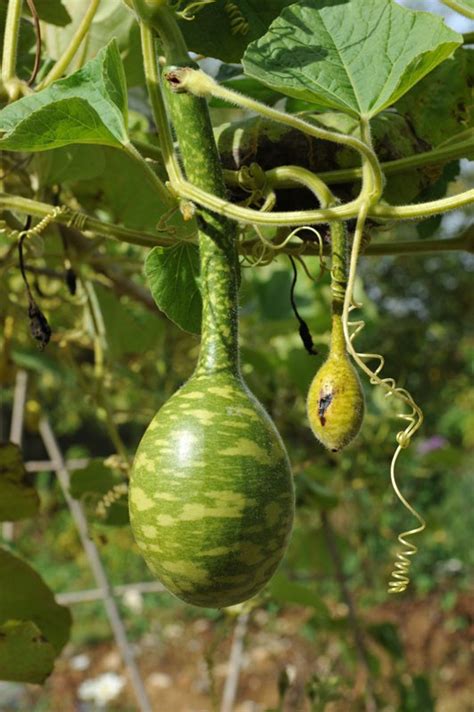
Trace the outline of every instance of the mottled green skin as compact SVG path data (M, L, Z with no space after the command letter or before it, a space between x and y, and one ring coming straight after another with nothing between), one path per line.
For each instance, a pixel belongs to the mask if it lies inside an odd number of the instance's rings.
M199 606L222 607L235 604L254 595L266 584L281 560L291 531L294 509L293 482L285 449L272 421L241 380L227 373L193 377L165 404L152 421L139 446L134 464L130 490L130 513L134 536L149 567L169 591L185 601Z
M237 318L239 276L234 224L222 217L200 209L198 213L201 285L203 305L201 350L195 374L157 413L140 443L134 463L130 487L130 517L135 538L149 567L170 591L185 601L199 606L222 607L236 604L256 594L266 583L282 558L291 529L294 509L294 494L289 462L282 442L270 418L245 385L240 375ZM188 179L198 186L222 197L226 194L205 100L184 94L173 94L165 82L170 67L163 70L166 97ZM162 36L165 54L171 62L173 47L167 44L165 31Z

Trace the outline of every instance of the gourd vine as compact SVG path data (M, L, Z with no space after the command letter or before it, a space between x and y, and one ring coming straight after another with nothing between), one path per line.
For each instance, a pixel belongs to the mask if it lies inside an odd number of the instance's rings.
M164 71L164 79L176 94L189 93L197 97L212 96L227 100L243 108L254 110L269 118L300 129L308 134L354 148L361 154L363 168L361 192L354 203L357 208L357 221L352 248L347 290L345 286L345 229L342 222L336 219L339 208L333 206L332 196L321 179L317 178L312 187L321 206L317 219L330 222L332 229L332 246L333 332L329 359L316 376L308 394L308 416L314 433L323 444L335 451L347 446L357 434L362 424L364 405L363 393L357 375L349 361L346 349L358 365L369 377L371 383L384 387L389 395L393 394L411 407L418 417L401 415L410 422L405 431L397 437L398 445L390 467L392 485L399 499L420 520L420 528L401 534L398 539L404 548L398 559L389 588L389 592L402 592L408 584L409 556L417 551L405 538L424 529L424 522L399 492L395 477L395 464L401 447L406 447L422 421L422 413L407 391L397 387L394 379L380 379L380 368L373 372L363 361L364 355L357 353L353 345L354 335L348 334L348 304L351 304L359 251L364 227L370 209L378 203L383 189L383 179L379 162L372 148L368 120L360 120L361 139L320 129L303 120L265 106L236 92L221 87L201 71L184 67ZM193 196L222 215L231 215L221 199L218 204L209 193L205 196L196 185L178 173L175 183L175 190L189 198ZM255 230L262 245L262 253L252 262L255 266L271 260L271 253L285 246L296 233L292 232L280 246L270 245L258 229L257 222L248 220ZM290 220L296 222L308 216L292 214Z

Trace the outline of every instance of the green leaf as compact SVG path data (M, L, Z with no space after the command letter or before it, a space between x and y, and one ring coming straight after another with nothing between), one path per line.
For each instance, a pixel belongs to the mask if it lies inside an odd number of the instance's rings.
M31 485L23 463L20 447L12 443L0 443L0 521L15 521L34 516L39 508L39 499L35 489Z
M355 116L371 117L392 104L435 67L448 57L462 41L462 36L449 29L438 16L412 11L399 6L394 0L352 0L345 2L338 0L306 0L287 9L272 24L268 32L247 49L243 61L245 73L290 96L344 111Z
M0 625L9 620L26 621L31 621L40 629L41 633L52 646L56 654L60 652L69 637L71 622L71 615L68 608L58 605L55 601L53 593L38 574L26 563L4 549L0 549Z
M195 334L200 334L201 324L202 302L198 283L199 275L199 257L197 245L181 242L169 248L155 247L149 252L145 262L145 272L150 290L160 310L164 312L170 320L185 331Z
M278 16L282 9L292 4L295 0L267 0L263 2L256 0L233 0L229 2L225 0L220 0L202 8L197 12L193 21L182 20L180 25L189 49L197 53L216 58L226 62L239 62L247 45L265 33L271 22ZM240 19L240 30L238 28Z
M113 39L110 44L80 70L37 93L26 96L3 109L0 113L0 131L6 132L0 142L0 148L21 151L42 151L75 143L100 144L119 147L128 142L127 127L127 95L124 72L116 43Z
M474 51L460 47L456 52L453 58L443 63L408 92L397 104L396 109L409 119L418 137L434 147L474 126L474 111L472 87L474 83Z
M52 671L55 658L55 652L53 646L43 637L40 629L31 621L22 622L14 620L10 620L0 626L0 679L16 682L42 684Z
M72 144L71 145L39 153L35 155L33 164L37 172L40 185L44 187L59 184L70 184L77 181L84 180L90 181L103 173L106 167L106 156L105 151L112 150L96 146Z
M34 0L34 6L39 17L43 22L63 28L72 22L71 16L61 0ZM29 11L27 3L25 3L25 11Z

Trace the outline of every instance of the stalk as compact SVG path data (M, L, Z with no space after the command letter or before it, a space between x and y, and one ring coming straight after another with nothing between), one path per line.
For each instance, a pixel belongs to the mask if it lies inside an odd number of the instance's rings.
M237 310L239 273L236 244L236 226L226 218L202 209L198 218L201 278L201 288L203 300L202 337L200 355L195 375L205 375L220 370L227 370L237 375L239 371ZM174 93L168 83L164 81L164 91L171 119L178 142L186 175L189 181L198 188L222 198L226 195L225 185L205 99L184 93ZM170 9L163 7L155 11L153 26L160 36L168 67L164 69L163 74L178 66L196 67L189 57L179 28Z
M85 36L89 30L96 12L98 8L100 0L91 0L90 4L83 18L64 53L55 63L47 75L36 88L37 91L43 89L61 77L71 62L79 48Z
M17 55L19 31L23 0L9 0L5 24L1 74L2 82L11 100L15 99L18 89L17 85L16 68Z

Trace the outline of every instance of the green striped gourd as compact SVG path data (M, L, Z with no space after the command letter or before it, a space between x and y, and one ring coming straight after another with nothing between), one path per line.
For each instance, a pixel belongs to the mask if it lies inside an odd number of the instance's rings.
M346 233L343 223L335 222L331 226L332 250L332 329L329 356L316 374L310 386L307 398L307 413L311 428L317 439L329 450L338 451L350 444L357 435L362 424L364 413L364 395L358 375L348 356L342 322L342 314L347 277L346 272Z
M254 595L266 584L282 558L291 530L294 507L293 483L286 451L273 422L242 380L239 364L237 311L238 269L234 227L225 219L205 212L199 219L201 290L203 302L202 336L199 360L193 376L161 409L151 422L140 443L135 457L130 486L130 516L135 539L149 567L168 590L186 602L199 606L222 607L233 605ZM168 97L188 176L199 186L224 194L211 158L214 154L211 126L205 117L203 100L185 95ZM184 120L186 131L180 131Z

